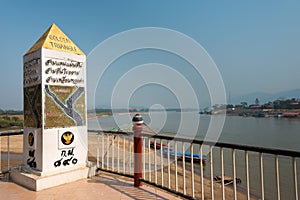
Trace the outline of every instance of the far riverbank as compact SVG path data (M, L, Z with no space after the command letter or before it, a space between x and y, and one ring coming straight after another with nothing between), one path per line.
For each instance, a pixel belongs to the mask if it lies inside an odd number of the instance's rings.
M291 118L300 120L300 109L251 109L247 108L247 109L240 108L238 109L227 109L226 114L226 115L231 116L253 117L267 117L286 118ZM213 114L214 114L214 112L210 113Z

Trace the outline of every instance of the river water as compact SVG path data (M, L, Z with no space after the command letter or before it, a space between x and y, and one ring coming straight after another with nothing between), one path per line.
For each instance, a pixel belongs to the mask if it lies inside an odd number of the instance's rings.
M215 136L211 137L222 142L237 144L243 144L251 146L300 151L300 121L291 119L277 118L260 118L232 116L226 116L224 125L220 132L220 137ZM184 137L196 138L202 140L210 137L209 125L211 122L213 129L215 123L220 124L224 116L217 115L213 116L205 115L200 115L196 112L151 112L142 114L145 121L154 131L175 134ZM117 126L130 129L131 116L124 114L114 114L116 115L94 119L90 119L88 125L88 129L101 129L108 130ZM291 159L286 157L280 157L280 187L282 199L293 199L293 181ZM275 163L274 156L266 154L264 157L264 171L265 191L266 199L276 199L275 174ZM260 197L260 184L259 163L258 154L250 152L249 156L250 178L251 193ZM237 176L242 179L242 184L238 187L245 190L245 163L244 152L237 151L236 157L237 167ZM225 174L231 176L232 172L231 157L231 150L224 150L225 170ZM219 149L216 148L213 153L214 157L213 161L215 162L214 172L218 175L219 171L219 163L220 158ZM207 164L205 168L205 176L210 177L209 165ZM299 183L300 161L298 159L298 191L300 191ZM208 163L210 162L208 157Z

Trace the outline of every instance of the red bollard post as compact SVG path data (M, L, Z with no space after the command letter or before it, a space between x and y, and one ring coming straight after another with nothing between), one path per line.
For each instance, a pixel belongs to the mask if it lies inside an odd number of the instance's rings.
M143 128L143 119L140 114L136 114L133 118L132 120L133 124L134 140L134 187L137 187L142 186L142 182L140 180L142 177L142 140L141 135Z

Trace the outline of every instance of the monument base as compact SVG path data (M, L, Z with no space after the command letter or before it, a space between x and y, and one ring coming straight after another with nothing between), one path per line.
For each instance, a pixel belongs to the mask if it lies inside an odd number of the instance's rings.
M89 165L91 166L82 167L71 170L49 175L36 175L39 174L33 171L35 170L29 170L25 167L19 167L23 169L16 169L11 171L10 173L10 177L13 182L26 188L34 191L38 191L49 188L57 186L64 184L73 182L78 180L87 178L95 175L95 166Z

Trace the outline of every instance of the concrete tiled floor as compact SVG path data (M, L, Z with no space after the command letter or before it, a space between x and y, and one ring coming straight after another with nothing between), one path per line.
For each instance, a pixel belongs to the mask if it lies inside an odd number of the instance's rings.
M37 192L31 191L24 188L11 182L8 182L4 180L0 180L0 199L7 200L21 200L19 199L30 200L38 199L45 200L63 200L70 199L75 200L104 199L145 199L149 200L156 199L161 199L165 200L170 199L181 199L161 190L144 184L142 187L138 188L133 187L133 181L127 181L120 177L104 173L90 179L86 179L77 181L72 183L66 184Z

